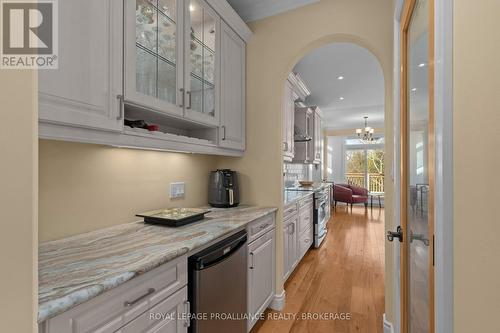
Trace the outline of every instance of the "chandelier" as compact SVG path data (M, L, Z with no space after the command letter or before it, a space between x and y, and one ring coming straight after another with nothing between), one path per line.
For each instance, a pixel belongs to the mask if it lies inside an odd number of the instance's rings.
M372 143L374 139L373 137L374 131L374 129L368 126L367 122L368 116L364 116L364 129L360 128L356 129L356 133L359 139L360 139L365 143Z

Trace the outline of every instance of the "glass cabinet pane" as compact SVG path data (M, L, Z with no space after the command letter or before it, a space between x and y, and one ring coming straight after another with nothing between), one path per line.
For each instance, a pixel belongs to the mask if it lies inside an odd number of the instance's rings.
M176 0L136 0L136 52L137 56L136 77L136 83L137 91L143 94L157 98L173 104L176 104L176 79L177 73L176 66L177 62L176 35Z
M214 117L215 115L215 68L216 18L196 0L191 0L189 4L190 20L190 40L189 38L190 60L189 62L190 70L191 109L198 112Z

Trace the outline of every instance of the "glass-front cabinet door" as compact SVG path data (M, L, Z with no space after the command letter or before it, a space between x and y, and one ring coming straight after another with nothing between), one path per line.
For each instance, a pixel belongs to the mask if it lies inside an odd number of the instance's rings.
M175 115L183 115L183 101L185 97L183 91L183 29L184 9L182 0L137 0L133 1L125 1L125 102Z
M185 36L185 79L186 99L185 116L190 119L217 126L219 122L219 106L218 94L219 68L220 56L219 52L220 34L220 18L206 3L201 0L188 0L186 3L187 9Z

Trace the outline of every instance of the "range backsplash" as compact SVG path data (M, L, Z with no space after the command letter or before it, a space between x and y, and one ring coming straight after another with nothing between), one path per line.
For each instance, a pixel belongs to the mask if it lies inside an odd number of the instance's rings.
M309 180L318 181L318 182L322 180L321 173L321 168L318 166L310 164L288 163L284 163L283 168L284 179L284 183L285 187L293 186L297 184L298 180Z

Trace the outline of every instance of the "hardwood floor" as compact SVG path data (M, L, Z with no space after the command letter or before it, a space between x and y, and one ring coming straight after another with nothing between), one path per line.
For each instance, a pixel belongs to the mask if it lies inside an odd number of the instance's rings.
M384 312L384 210L377 207L366 209L362 206L355 206L352 213L343 205L339 204L329 222L327 239L319 249L311 249L301 261L285 285L286 295L286 306L282 312L266 311L266 320L260 320L253 329L251 333L286 332L330 332L347 333L354 332L383 333L382 317ZM350 320L325 320L304 319L300 316L325 314L350 314Z

